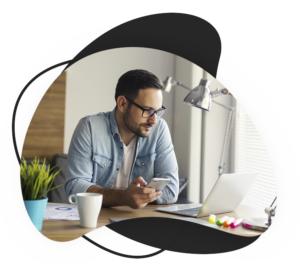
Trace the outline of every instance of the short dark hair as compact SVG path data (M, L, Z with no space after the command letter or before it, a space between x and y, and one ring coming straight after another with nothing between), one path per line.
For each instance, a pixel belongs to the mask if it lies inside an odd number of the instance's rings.
M139 94L139 90L142 89L154 88L162 90L164 86L161 80L154 75L154 74L150 72L145 70L138 69L136 70L132 70L127 72L120 77L116 86L115 99L117 102L117 98L122 95L131 99L131 100L135 100Z

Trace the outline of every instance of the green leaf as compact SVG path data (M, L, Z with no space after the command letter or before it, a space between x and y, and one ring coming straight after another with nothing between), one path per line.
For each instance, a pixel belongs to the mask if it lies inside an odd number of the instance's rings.
M61 186L61 185L51 188L54 180L56 176L62 170L59 170L53 174L51 171L57 166L50 168L50 165L46 167L46 159L44 159L43 164L38 163L40 162L39 157L35 157L31 164L26 165L26 160L22 157L20 168L20 176L21 188L24 200L34 200L41 199L47 197L48 192L57 188Z

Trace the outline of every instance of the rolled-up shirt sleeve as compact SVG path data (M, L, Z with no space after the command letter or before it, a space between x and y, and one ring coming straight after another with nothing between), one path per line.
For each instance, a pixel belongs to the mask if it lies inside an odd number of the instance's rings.
M162 194L156 201L157 204L170 204L176 202L178 198L179 189L178 170L178 166L170 134L168 127L165 121L163 119L160 128L160 133L159 137L157 141L156 151L157 155L154 166L154 178L168 178L171 180L162 191Z
M67 179L64 187L67 195L75 194L81 192L86 192L89 187L95 184L92 182L93 174L93 167L92 154L93 156L91 133L89 122L86 118L82 118L79 122L73 134L70 145L68 153L68 162Z

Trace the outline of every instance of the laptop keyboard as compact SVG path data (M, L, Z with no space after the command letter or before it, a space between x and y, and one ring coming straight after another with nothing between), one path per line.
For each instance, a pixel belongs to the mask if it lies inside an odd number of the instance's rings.
M190 215L198 214L199 210L200 212L201 207L195 207L197 208L186 209L174 211L175 212L182 213Z

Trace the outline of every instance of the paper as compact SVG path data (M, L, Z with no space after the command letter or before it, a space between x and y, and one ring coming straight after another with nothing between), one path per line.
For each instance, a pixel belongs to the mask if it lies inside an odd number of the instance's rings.
M50 203L48 202L43 219L46 220L80 220L78 210L76 205L65 204L55 203Z

